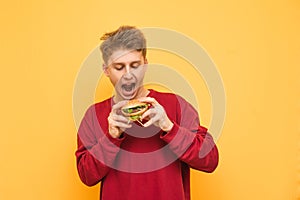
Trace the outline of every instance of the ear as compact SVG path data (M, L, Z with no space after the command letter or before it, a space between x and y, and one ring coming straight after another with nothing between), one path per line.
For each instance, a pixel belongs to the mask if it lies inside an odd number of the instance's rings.
M148 62L147 58L144 58L145 62L145 64L148 64Z
M102 67L104 73L107 77L109 75L108 66L105 64L103 64Z
M143 69L146 71L148 67L148 62L147 58L144 58L144 65Z

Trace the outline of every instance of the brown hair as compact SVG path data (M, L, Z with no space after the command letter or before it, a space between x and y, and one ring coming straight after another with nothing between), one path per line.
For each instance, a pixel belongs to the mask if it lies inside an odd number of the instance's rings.
M143 34L140 30L133 26L122 26L117 29L117 30L110 32L104 34L104 35L99 39L104 40L100 46L100 49L102 53L102 57L106 65L108 60L111 55L112 55L114 51L121 49L122 50L134 50L141 51L145 59L146 55L146 40Z

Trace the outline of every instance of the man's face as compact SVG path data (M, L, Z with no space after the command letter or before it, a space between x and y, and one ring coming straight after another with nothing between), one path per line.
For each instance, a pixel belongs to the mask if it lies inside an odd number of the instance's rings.
M104 67L104 72L109 78L112 84L114 85L117 95L123 99L132 99L136 97L142 90L143 79L146 71L147 65L147 60L143 56L141 51L131 50L116 50L110 57L107 63Z

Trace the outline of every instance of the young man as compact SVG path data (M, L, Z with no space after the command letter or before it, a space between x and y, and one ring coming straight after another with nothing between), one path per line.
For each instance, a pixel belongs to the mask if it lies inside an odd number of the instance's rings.
M147 69L146 46L146 41L141 31L135 27L123 26L117 30L106 34L102 37L104 41L100 46L104 62L103 68L105 75L109 78L115 89L115 95L107 100L90 106L86 112L78 131L78 148L76 152L78 174L85 185L92 186L101 182L100 200L190 200L190 183L189 174L190 167L199 170L212 173L218 165L218 151L213 139L206 129L200 125L197 111L191 105L178 95L167 93L163 93L150 89L146 89L143 85L143 79ZM122 114L121 108L133 99L137 99L141 102L145 102L151 107L141 117L143 125L133 122Z

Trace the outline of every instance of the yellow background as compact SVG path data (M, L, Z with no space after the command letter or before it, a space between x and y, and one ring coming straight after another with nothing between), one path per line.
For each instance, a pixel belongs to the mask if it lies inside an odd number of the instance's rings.
M9 1L1 2L0 11L1 30L0 34L1 60L1 94L0 184L0 200L25 199L61 200L98 199L100 185L90 188L84 186L79 180L75 166L76 132L72 112L72 95L74 83L81 64L87 56L99 43L99 38L104 32L113 30L124 23L140 27L156 26L176 30L191 37L204 47L217 65L224 82L227 98L227 112L223 132L217 142L220 152L220 163L216 171L211 175L193 170L191 182L193 200L203 199L210 200L289 200L300 199L299 192L299 148L299 87L300 23L300 2L295 0L261 1L195 1L130 0L126 1L36 1ZM210 105L205 97L201 112L204 126L209 123L210 110L203 105ZM154 53L151 58L160 60Z

